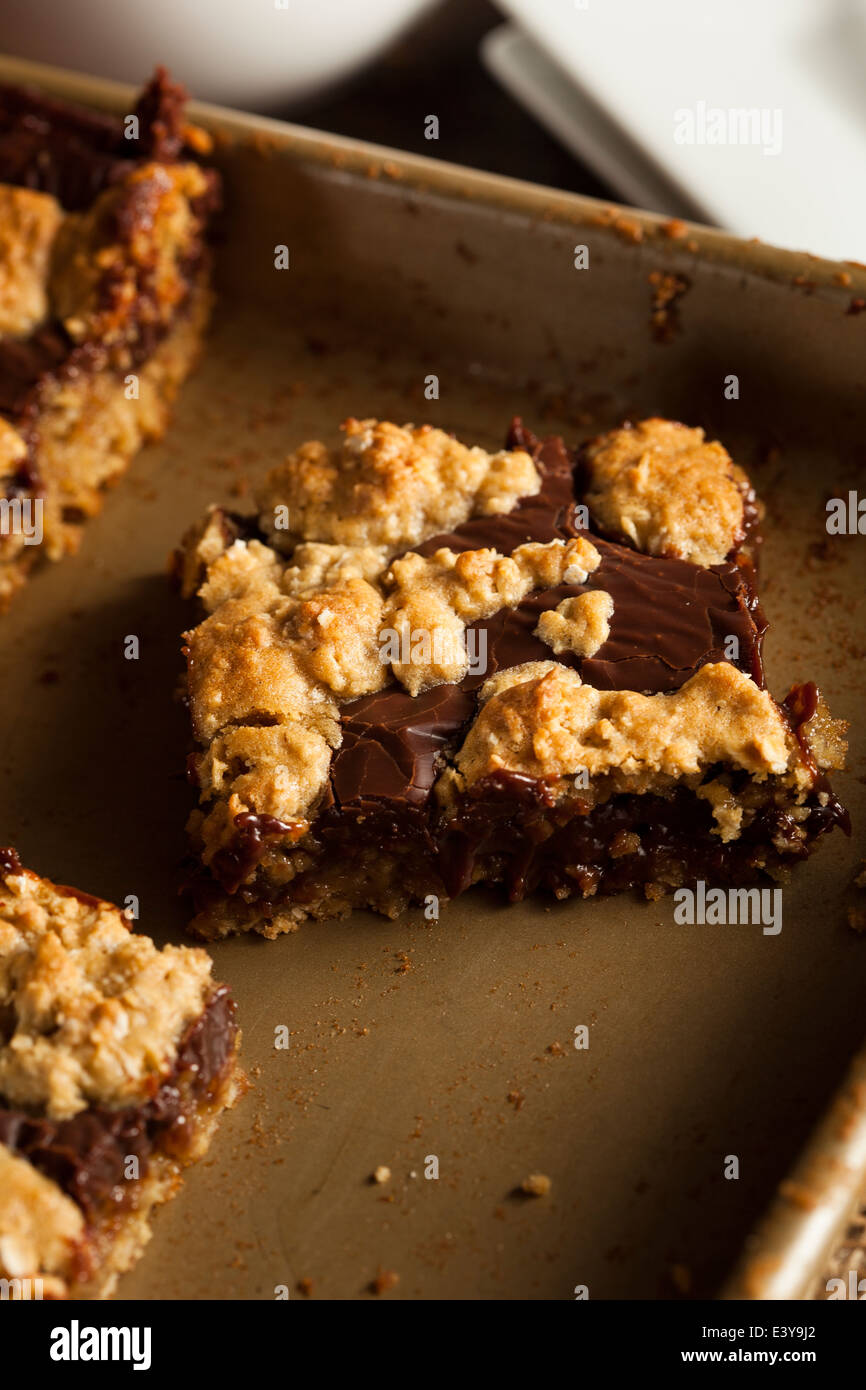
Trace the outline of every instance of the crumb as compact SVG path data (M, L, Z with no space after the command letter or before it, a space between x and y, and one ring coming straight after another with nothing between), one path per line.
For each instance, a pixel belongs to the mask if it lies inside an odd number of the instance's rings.
M508 1091L506 1098L508 1102L514 1106L516 1111L519 1111L523 1106L525 1099L525 1094L516 1090Z
M528 1196L541 1197L548 1195L552 1186L551 1179L543 1174L531 1174L523 1180L520 1186L520 1191Z
M561 1056L565 1055L561 1045L557 1040L547 1046L546 1050L549 1055L556 1056Z
M376 1276L371 1282L369 1287L371 1292L377 1295L381 1295L387 1292L394 1287L399 1281L399 1276L396 1272L380 1269Z
M390 1181L392 1175L389 1167L384 1165L377 1166L372 1175L372 1181L377 1184L384 1184Z
M649 282L652 287L650 324L654 340L661 343L670 342L680 328L679 306L678 302L690 288L691 282L687 277L663 271L656 270L649 273Z
M311 1297L314 1285L312 1279L305 1277L297 1280L297 1291L305 1297Z
M866 910L862 907L853 907L848 910L847 917L848 924L851 929L859 933L866 933Z

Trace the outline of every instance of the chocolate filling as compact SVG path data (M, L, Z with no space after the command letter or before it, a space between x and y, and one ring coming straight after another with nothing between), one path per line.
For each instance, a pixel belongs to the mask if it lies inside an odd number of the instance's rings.
M183 145L182 112L188 95L182 86L171 82L164 68L158 68L140 97L134 113L138 122L138 138L127 140L125 118L95 111L48 95L33 87L0 85L0 182L50 194L68 211L86 210L104 189L123 178L137 163L147 160L170 161L179 158Z
M610 894L656 884L682 885L703 877L717 886L754 882L769 870L781 869L807 857L816 837L843 821L837 814L838 803L808 805L806 821L796 819L783 798L760 807L737 841L724 843L715 833L710 806L682 787L669 796L621 794L593 808L579 797L556 803L545 781L502 770L472 786L451 820L434 828L417 808L396 809L384 804L324 812L316 822L312 844L307 846L314 865L293 879L288 894L270 888L265 878L240 890L241 900L275 911L283 900L316 906L324 895L358 897L371 885L374 903L382 856L394 856L395 867L384 876L386 889L422 902L429 893L452 899L477 881L502 882L512 902L542 887L556 896ZM212 898L203 883L198 903L203 908Z
M139 1179L147 1174L150 1158L155 1152L182 1157L192 1138L194 1112L214 1095L232 1057L236 1039L235 1006L225 985L215 991L201 1016L186 1029L173 1066L146 1103L114 1110L91 1106L68 1120L54 1121L0 1106L0 1142L15 1153L26 1158L77 1203L91 1222L109 1205L121 1206L128 1201L136 1185L124 1175L128 1157L137 1157Z
M669 796L622 794L586 812L578 800L551 808L543 783L503 771L474 785L446 832L440 857L449 897L464 891L477 876L504 882L510 899L516 902L540 886L560 896L572 892L609 894L657 883L683 884L704 878L716 885L738 884L755 878L759 871L805 859L810 852L801 827L785 805L766 804L735 841L724 843L715 833L710 806L682 787ZM811 840L836 823L834 808L813 804L808 811L807 836Z

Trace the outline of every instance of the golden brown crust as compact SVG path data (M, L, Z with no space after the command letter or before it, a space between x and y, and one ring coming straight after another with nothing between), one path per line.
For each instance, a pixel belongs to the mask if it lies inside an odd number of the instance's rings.
M607 433L587 446L585 456L590 475L586 501L601 527L610 535L623 538L645 553L688 560L700 565L720 564L744 538L744 502L749 482L720 443L706 441L702 429L692 429L674 421L652 418Z
M84 1231L84 1218L81 1210L56 1184L33 1167L28 1160L15 1155L0 1142L0 1278L54 1280L48 1291L57 1294L66 1291L61 1281Z
M532 590L550 588L563 583L582 583L601 561L598 552L585 537L574 540L518 546L510 557L491 549L455 552L443 548L428 558L412 552L392 564L384 580L387 596L382 616L382 628L406 638L408 660L396 659L391 662L393 673L412 695L442 682L458 683L467 672L469 660L464 640L466 625L506 607L514 607ZM412 652L412 634L428 634L431 641Z
M583 657L593 656L610 637L610 620L613 616L614 604L612 596L604 590L596 589L587 591L577 596L565 599L555 608L541 614L534 634L549 645L556 654L567 652Z
M470 516L510 512L518 497L536 494L541 480L529 455L523 451L501 451L492 455L478 447L468 447L433 426L399 426L386 421L348 419L340 447L332 451L316 440L305 444L271 472L257 495L260 525L276 547L301 539L355 547L384 546L394 551L415 545L426 537L450 530Z
M113 905L59 888L27 870L0 878L0 1011L8 1021L0 1042L0 1093L8 1105L33 1110L53 1119L65 1119L93 1104L111 1108L137 1102L172 1065L178 1044L187 1026L201 1015L213 987L210 958L202 951L186 947L157 948L149 937L131 933L128 919Z
M551 782L554 795L570 795L574 776L585 772L592 796L599 800L618 792L639 793L665 791L675 784L697 785L707 769L717 763L747 772L758 782L770 776L789 778L805 790L811 783L802 766L796 743L772 698L731 664L706 664L676 692L646 696L632 691L599 690L583 684L575 671L556 663L537 663L510 669L491 678L481 690L483 705L455 760L455 768L441 777L437 792L446 811L467 788L496 772L505 771ZM727 838L735 838L738 829L727 816L723 826ZM708 797L715 811L722 801Z
M0 185L0 337L26 337L46 319L49 309L48 284L53 246L63 219L63 212L57 200L49 195L23 188Z

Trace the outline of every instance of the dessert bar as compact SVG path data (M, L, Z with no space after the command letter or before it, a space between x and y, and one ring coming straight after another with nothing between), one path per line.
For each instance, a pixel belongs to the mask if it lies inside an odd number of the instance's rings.
M184 92L160 69L126 117L100 114L24 88L0 86L0 608L4 607L35 562L58 559L77 545L83 521L99 509L103 487L124 470L143 442L161 435L177 388L195 361L209 309L207 223L218 201L218 177L195 160L209 145L209 137L184 123Z
M239 1036L230 992L211 979L211 962L203 950L187 947L157 948L147 936L131 932L128 918L112 905L68 887L57 886L22 868L14 850L0 850L0 1275L20 1297L68 1298L105 1297L121 1273L134 1265L151 1234L150 1219L154 1207L170 1198L180 1185L182 1168L207 1152L221 1112L235 1100L242 1083L236 1064Z
M503 884L511 901L542 888L561 898L640 889L650 898L701 879L718 886L772 881L810 853L819 835L848 820L825 775L844 763L846 725L832 718L815 684L797 685L780 705L766 689L761 658L766 621L755 591L761 510L746 476L720 444L678 422L652 419L610 431L573 454L558 437L538 439L516 419L501 452L469 447L438 429L350 419L337 448L308 442L267 475L251 517L214 508L187 537L175 565L184 593L197 596L207 616L186 635L188 701L197 748L188 767L200 801L191 818L193 931L207 939L246 929L271 937L302 922L368 907L393 917L412 903L445 902L479 881Z

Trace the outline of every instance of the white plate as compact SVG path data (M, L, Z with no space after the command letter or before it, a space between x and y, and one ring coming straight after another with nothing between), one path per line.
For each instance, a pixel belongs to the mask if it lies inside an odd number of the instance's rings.
M861 0L631 0L497 0L519 27L518 33L488 35L484 55L489 67L560 139L594 167L627 198L657 210L695 215L738 233L833 257L866 259L866 8ZM758 112L745 126L732 112Z

